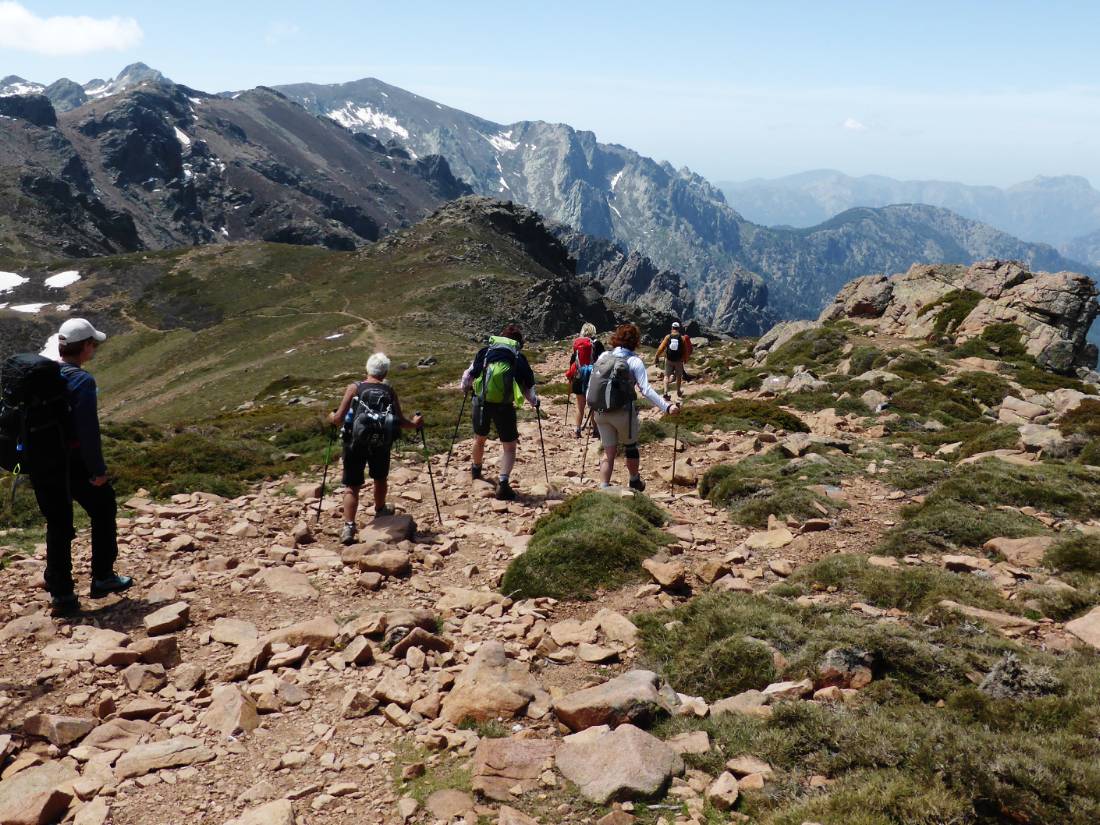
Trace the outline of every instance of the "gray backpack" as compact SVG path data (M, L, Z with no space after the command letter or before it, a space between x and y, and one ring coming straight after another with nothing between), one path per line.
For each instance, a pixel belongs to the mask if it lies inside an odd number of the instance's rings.
M587 402L595 412L606 412L625 408L633 404L636 398L634 378L626 357L615 355L613 351L605 351L598 359L593 367L586 396Z

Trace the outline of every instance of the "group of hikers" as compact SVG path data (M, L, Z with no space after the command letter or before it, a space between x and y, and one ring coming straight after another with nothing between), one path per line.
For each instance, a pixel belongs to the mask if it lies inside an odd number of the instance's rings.
M117 573L116 498L103 456L94 377L85 368L107 336L85 319L71 318L59 327L57 358L28 354L10 356L0 370L0 468L29 477L46 526L46 564L44 579L55 614L66 615L80 610L72 570L71 545L75 537L73 501L84 507L91 524L91 598L99 598L129 589L134 579ZM685 364L691 352L691 341L676 322L657 350L657 358L665 357L663 396L650 385L645 361L637 354L642 335L635 324L618 325L607 348L597 337L594 325L585 323L572 344L566 377L575 402L573 436L580 437L586 425L585 414L604 451L599 473L601 487L610 487L618 450L623 449L632 490L643 491L646 485L640 474L638 394L666 414L677 415L681 405L671 402L671 384L681 400ZM391 450L401 430L423 431L423 415L405 416L396 390L387 381L391 359L379 351L368 358L365 379L349 384L329 421L342 437L343 526L339 538L344 545L357 541L356 515L363 485L371 478L376 517L394 513L387 500ZM511 501L517 497L510 483L519 439L517 410L525 401L537 411L541 408L534 373L523 352L524 338L520 325L511 322L481 348L461 377L460 386L471 402L471 420L474 437L469 471L471 479L482 479L486 441L494 429L502 448L495 490L496 499Z

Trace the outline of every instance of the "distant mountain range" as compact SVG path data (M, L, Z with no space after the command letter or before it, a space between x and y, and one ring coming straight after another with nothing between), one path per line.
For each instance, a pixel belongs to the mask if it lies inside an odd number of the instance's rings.
M1069 258L1100 266L1100 246L1094 237L1090 244L1085 236L1100 234L1100 193L1083 176L1038 177L1006 188L968 185L956 182L927 180L901 180L875 175L855 177L832 170L815 170L776 179L757 179L719 184L728 201L749 220L768 225L813 226L851 208L913 203L943 207L1026 240L1054 244Z
M93 79L82 85L65 77L47 85L26 80L13 74L0 79L0 97L41 94L49 98L57 112L64 112L89 102L121 92L147 81L155 81L165 79L160 72L140 62L127 66L112 80Z
M353 134L332 122L316 118L277 92L261 88L230 98L216 97L171 83L158 75L152 79L59 114L41 95L0 97L0 184L0 257L85 256L235 240L269 240L352 249L419 220L445 201L470 192L452 176L445 161L435 156L412 160L402 148L387 148L369 136Z
M333 85L301 84L276 87L311 111L384 141L397 140L416 153L437 153L446 157L455 173L480 194L512 198L589 235L612 239L651 258L658 266L682 273L696 290L698 308L713 321L726 294L758 297L764 291L771 309L781 317L813 317L844 283L861 274L904 271L913 263L933 261L968 263L983 257L1018 257L1034 268L1082 269L1045 244L1029 244L941 209L926 207L854 211L807 230L773 229L750 222L731 207L718 189L685 167L678 170L619 145L599 143L593 133L535 120L501 125L372 79ZM761 291L753 273L762 277L767 289Z
M96 81L79 88L88 99L71 109L39 94L0 97L0 252L0 258L29 254L93 255L116 251L258 238L351 249L414 222L446 200L467 192L516 201L569 228L559 235L587 273L599 277L616 300L644 301L665 311L694 311L702 321L739 334L759 334L777 318L814 317L844 283L862 274L902 272L915 262L967 263L987 257L1018 258L1032 269L1085 270L1046 244L1028 243L939 207L905 206L850 210L808 229L771 228L748 221L728 204L721 191L687 168L678 169L566 125L534 121L500 125L372 79L330 86L303 84L212 96L173 83L143 64L134 64L110 82ZM7 88L26 92L27 80L8 78ZM62 80L40 91L64 87Z

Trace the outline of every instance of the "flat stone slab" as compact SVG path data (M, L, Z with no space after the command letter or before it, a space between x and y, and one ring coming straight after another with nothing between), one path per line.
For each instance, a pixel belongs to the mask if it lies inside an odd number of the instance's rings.
M681 775L685 768L682 758L663 742L631 724L624 724L613 730L591 735L587 732L565 738L556 756L556 766L565 778L576 784L584 797L597 804L654 798L665 790L674 775Z

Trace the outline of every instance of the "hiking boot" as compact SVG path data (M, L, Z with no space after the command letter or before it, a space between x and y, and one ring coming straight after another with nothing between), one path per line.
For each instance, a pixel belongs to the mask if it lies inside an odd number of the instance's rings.
M514 501L517 497L515 492L510 486L509 482L505 480L501 480L497 487L495 499L506 501Z
M629 483L630 488L640 492L644 491L646 489L646 485L643 479L639 476L630 478Z
M384 504L381 508L376 508L375 513L376 517L390 516L394 515L395 511L393 507Z
M666 391L663 395L663 399L667 402L671 402L671 397L670 393Z
M482 468L479 466L471 466L470 473L472 480L478 480L482 478Z
M578 439L581 437L582 429L581 427L575 427L573 433L573 437Z
M79 612L80 608L79 600L75 592L71 592L60 596L53 596L51 599L51 610L54 616L69 616Z
M134 581L132 577L113 574L105 579L93 579L91 586L90 594L92 598L102 598L108 595L126 590L133 585Z
M340 534L340 543L346 546L349 546L355 543L357 539L356 532L356 527L354 523L345 523Z

